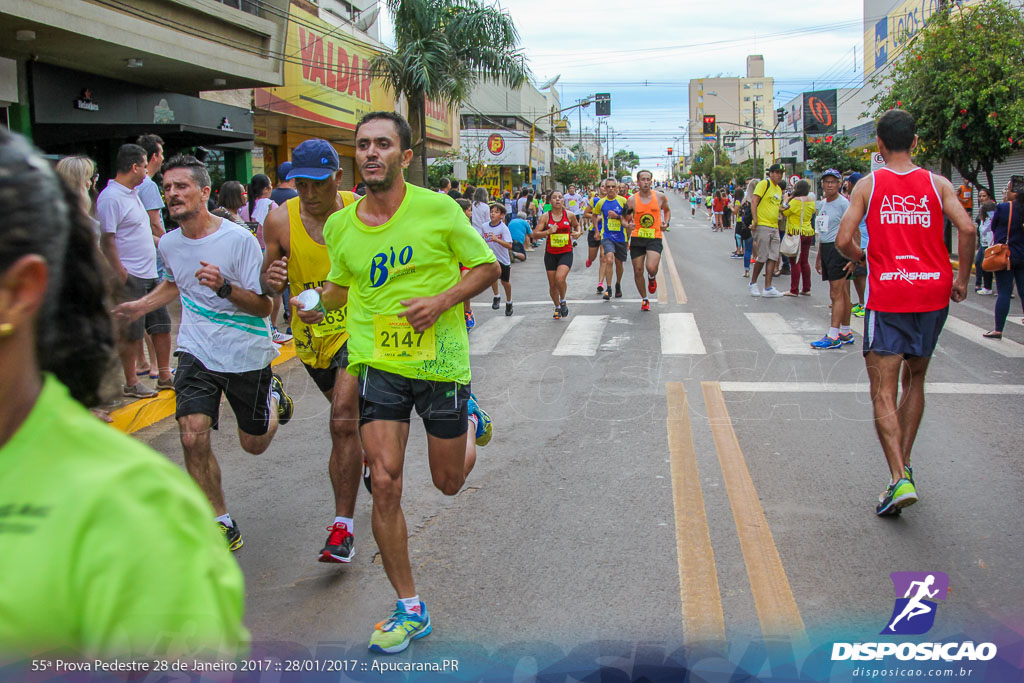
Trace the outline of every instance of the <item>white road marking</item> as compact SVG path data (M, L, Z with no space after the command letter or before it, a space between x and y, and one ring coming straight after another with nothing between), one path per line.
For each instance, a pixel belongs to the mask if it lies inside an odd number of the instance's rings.
M493 317L482 323L478 322L476 327L469 333L470 355L484 355L490 353L502 338L525 318L521 316L509 316L505 317Z
M593 304L597 305L602 304L607 305L610 303L641 303L642 299L636 298L614 298L609 301L605 301L598 295L593 299L573 300L567 299L566 303L570 306L586 304ZM514 300L514 305L516 308L524 306L545 306L553 308L553 303L549 298L544 300L534 300L526 301ZM491 306L491 300L477 300L471 302L472 307L487 308ZM652 304L656 303L652 300Z
M815 351L809 347L810 341L795 332L791 324L784 319L780 313L745 313L745 315L758 332L772 348L776 354L785 355L812 355Z
M869 393L869 385L865 383L778 382L735 382L727 381L720 383L722 390L726 392L771 393ZM927 395L950 394L1012 395L1024 395L1024 385L972 383L937 383L927 382L925 391Z
M662 353L666 355L683 355L687 354L700 355L705 355L707 351L704 345L693 313L680 313L659 314L661 346Z
M558 356L594 356L600 344L604 330L608 321L608 316L601 315L599 316L577 316L573 317L558 343L552 354Z
M1009 358L1024 358L1024 345L1006 338L1000 340L994 339L987 339L982 336L987 330L952 316L948 316L944 328L952 333L965 338L987 349Z

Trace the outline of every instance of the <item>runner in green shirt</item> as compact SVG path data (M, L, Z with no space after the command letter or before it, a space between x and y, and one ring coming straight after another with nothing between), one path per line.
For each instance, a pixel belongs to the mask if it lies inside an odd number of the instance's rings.
M371 472L373 491L373 528L387 576L400 598L391 617L379 623L371 636L370 651L392 653L403 651L411 640L428 635L432 627L426 606L417 595L409 562L407 528L401 506L403 468L412 407L422 418L427 435L429 464L434 483L445 495L457 494L476 461L476 446L488 443L491 433L490 418L477 406L468 386L471 378L467 335L461 303L489 287L501 272L494 255L455 202L439 194L405 183L402 172L412 160L411 131L405 119L394 112L373 112L362 117L355 130L355 159L368 190L365 197L334 215L325 223L324 236L332 266L322 293L322 305L329 311L348 305L349 371L360 376L360 431ZM464 278L459 277L459 263L470 269Z
M57 652L76 657L168 658L173 657L231 658L243 651L249 638L242 624L243 578L209 519L212 511L200 490L183 471L148 447L96 420L82 404L95 404L97 389L112 352L113 338L91 229L75 198L62 188L46 162L18 138L0 129L0 213L6 217L0 232L0 547L0 656L25 656Z

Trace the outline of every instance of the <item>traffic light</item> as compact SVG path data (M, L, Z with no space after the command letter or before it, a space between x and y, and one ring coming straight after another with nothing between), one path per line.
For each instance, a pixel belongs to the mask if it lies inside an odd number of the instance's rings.
M716 115L703 115L703 134L708 135L714 135L716 132Z
M777 123L782 123L785 118L785 107L781 107L776 110L777 118Z
M610 116L610 102L611 100L610 93L597 93L594 95L596 108L595 116Z
M668 156L671 156L673 151L673 148L669 146L667 150Z

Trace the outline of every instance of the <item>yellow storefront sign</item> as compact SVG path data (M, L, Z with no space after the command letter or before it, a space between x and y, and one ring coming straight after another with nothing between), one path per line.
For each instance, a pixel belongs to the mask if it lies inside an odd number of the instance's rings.
M368 111L394 110L394 99L370 73L370 60L380 50L339 33L338 29L304 10L296 4L291 4L285 53L291 57L284 61L284 86L255 89L256 107L328 125L354 130L356 122Z

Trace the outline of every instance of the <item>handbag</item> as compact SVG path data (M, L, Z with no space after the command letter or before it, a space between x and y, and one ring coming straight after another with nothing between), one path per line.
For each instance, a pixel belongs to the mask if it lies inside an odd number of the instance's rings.
M1010 232L1012 225L1012 214L1013 202L1009 203L1009 218L1007 222L1007 230L1006 241L1001 244L995 244L985 249L982 265L983 270L989 272L994 272L1011 269L1010 256L1010 249L1008 244Z
M780 248L780 254L793 259L799 255L801 246L801 240L799 235L786 233L781 241Z

